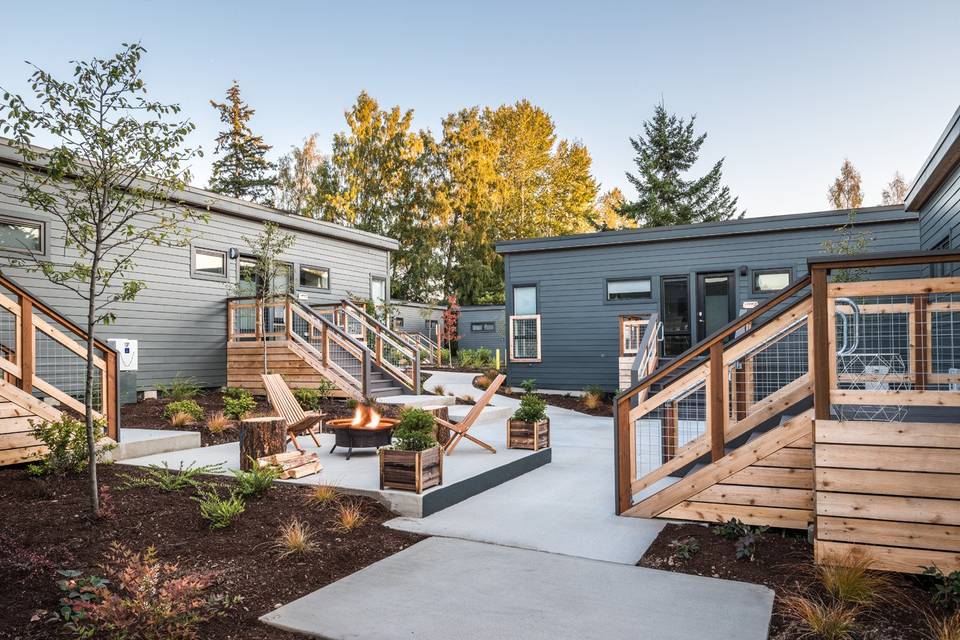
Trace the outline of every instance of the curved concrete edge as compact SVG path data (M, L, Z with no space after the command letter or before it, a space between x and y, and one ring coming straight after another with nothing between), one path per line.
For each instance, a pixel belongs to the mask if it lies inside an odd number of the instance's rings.
M430 538L262 616L259 620L277 628L332 640L416 638L420 640L480 640L518 638L525 640L551 640L597 638L608 640L685 640L696 638L766 640L774 598L773 591L764 586L648 569L587 559L446 538ZM429 598L431 613L424 614L424 597Z

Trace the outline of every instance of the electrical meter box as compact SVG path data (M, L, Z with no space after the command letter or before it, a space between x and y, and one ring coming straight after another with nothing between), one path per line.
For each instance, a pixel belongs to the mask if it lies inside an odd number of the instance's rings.
M137 340L123 339L111 339L107 341L117 352L118 385L119 389L119 399L121 404L135 403L137 399L138 342Z

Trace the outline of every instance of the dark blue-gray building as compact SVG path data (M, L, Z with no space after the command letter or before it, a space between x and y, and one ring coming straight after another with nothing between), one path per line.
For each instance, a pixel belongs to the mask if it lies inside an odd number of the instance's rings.
M506 318L504 305L470 305L461 307L460 314L458 321L459 349L471 349L486 348L493 352L499 349L501 354L501 359L505 358L506 336Z
M543 390L578 391L594 383L611 392L628 386L621 369L632 361L647 318L656 312L663 324L661 350L667 358L678 355L762 299L806 274L806 258L824 253L823 241L839 239L838 229L851 219L850 212L841 210L766 217L710 223L501 242L496 246L505 263L507 361L509 386L532 377ZM860 208L852 218L853 232L867 234L869 252L916 250L921 245L917 211L899 205ZM960 221L955 180L949 225Z
M905 203L906 211L920 213L920 247L925 250L940 249L954 249L960 246L960 108L958 108L930 153L908 193Z

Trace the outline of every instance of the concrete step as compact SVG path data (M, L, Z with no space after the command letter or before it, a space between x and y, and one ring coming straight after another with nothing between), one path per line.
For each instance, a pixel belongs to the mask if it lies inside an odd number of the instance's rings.
M498 406L488 405L481 410L479 421L507 420L514 413L514 409L509 406ZM455 423L462 421L470 410L473 409L473 405L453 405L448 408L450 420Z
M111 452L111 457L114 461L196 448L201 447L201 438L198 432L153 429L121 428L119 445Z

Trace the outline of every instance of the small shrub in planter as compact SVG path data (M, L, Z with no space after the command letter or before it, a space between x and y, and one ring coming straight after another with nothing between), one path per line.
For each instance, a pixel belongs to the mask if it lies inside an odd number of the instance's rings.
M205 415L204 411L196 401L192 400L183 400L169 403L164 408L163 417L168 420L177 413L185 413L191 416L197 422L203 421Z
M513 415L507 422L507 440L509 448L538 450L550 446L549 431L549 420L546 414L546 402L537 394L528 391L521 399L520 405Z
M414 491L420 493L423 489L442 484L442 467L443 455L434 435L435 419L432 414L421 409L412 408L403 411L399 421L392 434L393 446L380 448L380 489L389 488Z

